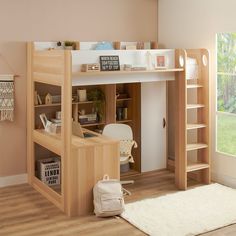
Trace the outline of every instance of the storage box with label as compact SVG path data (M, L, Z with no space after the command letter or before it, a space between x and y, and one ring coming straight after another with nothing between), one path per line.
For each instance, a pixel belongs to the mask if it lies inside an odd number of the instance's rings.
M40 160L37 161L38 175L39 179L44 183L50 186L55 185L59 185L60 183L60 160L56 157L51 157L53 158L49 158Z

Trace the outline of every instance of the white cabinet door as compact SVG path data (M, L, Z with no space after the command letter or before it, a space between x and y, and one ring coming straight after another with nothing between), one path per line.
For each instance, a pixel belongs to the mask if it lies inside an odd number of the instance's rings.
M166 128L163 127L163 119L166 119L166 81L160 82L142 83L141 86L141 171L144 172L160 169L166 168Z

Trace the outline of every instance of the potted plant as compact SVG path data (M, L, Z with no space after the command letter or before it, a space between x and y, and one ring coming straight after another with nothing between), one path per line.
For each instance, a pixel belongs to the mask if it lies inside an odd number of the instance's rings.
M74 50L75 48L75 42L69 41L65 41L64 46L65 49L68 50Z
M100 121L103 119L104 110L105 96L104 92L100 89L99 88L96 88L89 90L87 94L87 97L89 101L93 101L93 103L94 109L97 114L97 118L99 122Z

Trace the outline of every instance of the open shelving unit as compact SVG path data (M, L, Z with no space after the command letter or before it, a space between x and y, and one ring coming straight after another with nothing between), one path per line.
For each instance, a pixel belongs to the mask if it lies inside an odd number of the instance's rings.
M178 74L181 76L176 81L176 95L178 112L176 112L175 159L174 166L175 164L176 183L179 189L185 190L187 187L187 181L188 177L193 177L204 183L209 184L211 180L210 175L210 150L209 129L210 131L209 122L209 52L204 49L193 49L189 50L186 50L186 54L182 55L185 65L185 71L187 70L187 66L186 62L188 57L196 59L198 67L198 79L187 79L187 74Z

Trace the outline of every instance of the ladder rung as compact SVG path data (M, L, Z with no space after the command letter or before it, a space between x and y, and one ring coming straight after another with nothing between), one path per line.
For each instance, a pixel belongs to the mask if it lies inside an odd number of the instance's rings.
M201 128L205 128L207 126L204 124L187 124L187 130L197 129Z
M187 170L185 171L190 172L200 170L209 168L209 164L205 163L192 163L187 165Z
M193 144L187 144L186 150L189 151L201 149L209 147L207 146L209 145L202 143L195 143Z
M206 106L203 104L187 104L187 109L189 109L202 108Z
M185 87L190 88L201 88L204 86L200 84L189 84Z

